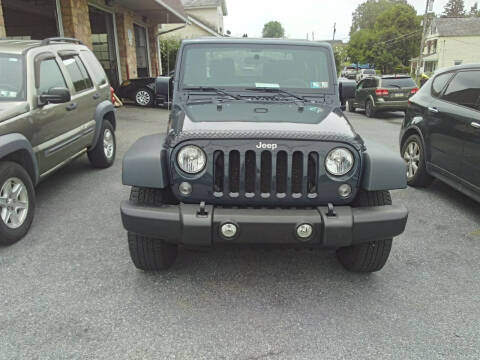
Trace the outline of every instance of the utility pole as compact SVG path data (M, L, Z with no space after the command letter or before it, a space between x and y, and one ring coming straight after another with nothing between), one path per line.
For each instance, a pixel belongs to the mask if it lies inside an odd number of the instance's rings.
M423 54L425 45L426 37L426 33L428 29L428 13L433 10L433 6L434 0L426 0L426 4L424 16L423 21L423 26L422 37L421 41L420 52L417 64L416 75L417 82L420 76L420 71L423 60Z
M315 39L315 34L312 30L312 41L316 40Z
M334 23L333 34L333 39L331 40L335 40L336 30L336 23Z

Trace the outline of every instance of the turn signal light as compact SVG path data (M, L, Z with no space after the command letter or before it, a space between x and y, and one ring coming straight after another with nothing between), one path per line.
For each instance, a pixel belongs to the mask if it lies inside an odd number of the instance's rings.
M377 96L387 96L389 95L389 91L386 89L376 89L375 92Z

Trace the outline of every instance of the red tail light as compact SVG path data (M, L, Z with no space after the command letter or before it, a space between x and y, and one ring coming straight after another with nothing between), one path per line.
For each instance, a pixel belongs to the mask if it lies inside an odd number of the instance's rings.
M110 88L111 98L112 103L115 104L114 90L111 86Z
M376 89L375 91L377 96L387 96L389 95L389 91L386 89Z
M415 94L420 90L417 88L415 88L411 90L411 94Z

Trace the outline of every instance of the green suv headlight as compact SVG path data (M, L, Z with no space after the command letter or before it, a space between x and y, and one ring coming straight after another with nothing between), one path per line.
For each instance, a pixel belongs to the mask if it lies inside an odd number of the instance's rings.
M206 164L206 156L203 150L197 146L191 145L187 145L182 148L178 153L177 158L177 163L181 170L187 173L191 174L195 174L201 172L205 168Z
M351 151L345 148L335 148L329 152L325 160L325 166L327 171L332 175L337 176L341 176L346 174L353 168L354 162L354 157Z

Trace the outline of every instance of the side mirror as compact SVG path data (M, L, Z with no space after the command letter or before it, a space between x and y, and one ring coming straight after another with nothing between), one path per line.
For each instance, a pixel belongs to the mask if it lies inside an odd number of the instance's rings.
M355 98L356 86L357 88L356 82L352 80L343 80L339 82L339 93L342 110L345 110L346 104L346 102L350 99L351 99Z
M49 103L54 104L59 104L68 102L71 100L71 96L70 92L67 88L57 87L53 87L55 88L50 88L46 93L39 96L39 101L40 105L44 105Z
M173 89L173 77L167 76L161 76L156 78L155 83L155 93L157 97L158 98L162 98L164 102L164 103L168 103L173 94L172 95Z

